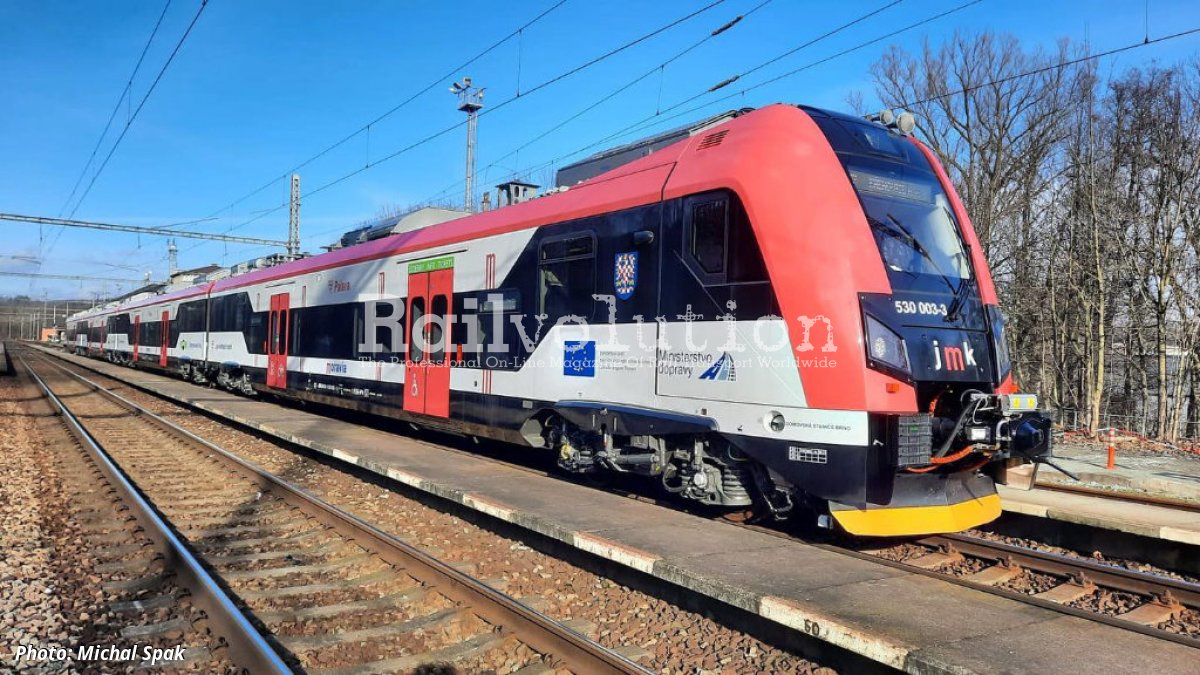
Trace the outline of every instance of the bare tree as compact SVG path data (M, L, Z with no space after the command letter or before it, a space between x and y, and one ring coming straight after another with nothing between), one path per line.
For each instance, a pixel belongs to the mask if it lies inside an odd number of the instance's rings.
M1197 65L1126 70L1102 82L1093 64L1067 64L1076 54L1065 40L1052 52L1024 50L1013 36L956 34L937 47L927 42L917 56L893 46L872 68L878 98L886 105L909 109L918 116L920 136L941 159L962 197L992 269L1009 321L1015 373L1026 387L1040 391L1052 406L1082 411L1081 424L1093 432L1106 425L1106 414L1143 418L1145 431L1169 440L1195 431L1198 365L1192 353L1200 343L1200 69Z

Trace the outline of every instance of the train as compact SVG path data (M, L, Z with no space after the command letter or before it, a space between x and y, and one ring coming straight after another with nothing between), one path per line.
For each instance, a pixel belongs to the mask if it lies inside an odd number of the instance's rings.
M947 174L929 148L892 114L864 118L802 105L784 103L730 112L651 143L632 144L559 171L560 187L524 201L171 292L132 299L70 317L65 349L250 395L321 403L408 422L415 426L550 451L563 471L632 473L660 482L664 490L736 517L797 518L860 537L908 536L964 530L999 517L998 482L1028 488L1037 467L1051 458L1051 421L1038 410L1037 397L1016 388L998 298L980 243Z

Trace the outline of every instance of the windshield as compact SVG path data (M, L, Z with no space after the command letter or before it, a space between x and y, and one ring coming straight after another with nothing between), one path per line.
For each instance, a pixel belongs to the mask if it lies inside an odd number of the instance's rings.
M944 280L968 280L971 273L964 246L946 194L925 158L915 146L905 138L881 126L858 119L806 108L824 133L843 165L858 195L889 276L902 275L915 278L919 275L937 276Z
M946 198L940 189L914 184L887 192L875 188L880 178L851 168L852 181L859 189L860 198L884 263L890 272L934 275L947 278L966 279L970 277L970 270L965 252ZM914 193L924 193L924 198L912 198ZM894 185L900 181L889 179L888 183Z

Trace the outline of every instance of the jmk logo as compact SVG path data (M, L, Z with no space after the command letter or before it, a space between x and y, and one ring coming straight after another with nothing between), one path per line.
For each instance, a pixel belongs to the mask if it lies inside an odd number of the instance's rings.
M935 370L958 371L964 371L967 366L976 367L977 363L974 357L974 351L967 340L962 341L962 348L949 346L941 346L937 340L932 341L935 360Z
M698 377L702 380L731 381L736 380L736 371L733 358L725 351L720 358L715 362Z

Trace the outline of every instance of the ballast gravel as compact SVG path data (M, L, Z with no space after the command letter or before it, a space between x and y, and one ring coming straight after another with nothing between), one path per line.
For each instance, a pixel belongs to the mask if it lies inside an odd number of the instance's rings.
M664 674L805 673L833 675L835 670L768 644L697 613L676 607L663 599L632 589L450 514L431 507L387 487L218 422L196 412L89 371L87 377L237 455L252 462L325 500L481 579L654 670ZM499 664L488 664L499 672L509 672Z
M204 651L212 643L201 612L186 601L152 610L128 612L114 610L114 604L142 598L148 593L184 596L168 579L146 591L106 590L105 583L137 576L138 566L120 570L120 562L153 562L121 515L111 508L111 500L61 423L31 385L13 376L0 377L0 672L42 673L75 672L142 672L142 649L196 648L166 672L232 673L232 664ZM122 637L122 630L172 620L183 619L185 628L138 639ZM121 661L77 660L72 655L89 646L114 648L134 657ZM20 646L39 650L50 658L16 661L16 651Z

